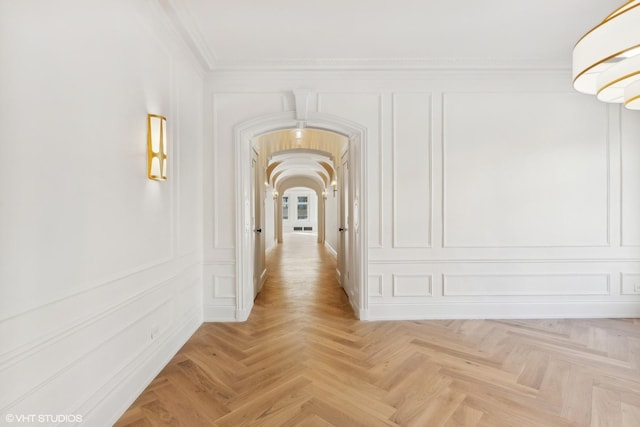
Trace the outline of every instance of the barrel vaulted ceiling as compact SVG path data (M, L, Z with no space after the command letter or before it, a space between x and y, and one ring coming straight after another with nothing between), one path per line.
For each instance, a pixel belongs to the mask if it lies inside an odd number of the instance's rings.
M330 191L337 180L337 176L335 159L339 158L340 154L347 143L347 138L338 134L316 129L291 129L274 132L260 136L256 142L259 150L264 160L265 176L265 183L280 193L282 183L293 177L304 177L315 183L318 188L322 188L326 191Z
M533 1L511 0L327 0L312 2L293 0L160 0L162 5L196 54L209 70L242 69L300 69L327 68L350 69L409 68L511 68L570 69L572 49L578 39L624 1L620 0L543 0Z

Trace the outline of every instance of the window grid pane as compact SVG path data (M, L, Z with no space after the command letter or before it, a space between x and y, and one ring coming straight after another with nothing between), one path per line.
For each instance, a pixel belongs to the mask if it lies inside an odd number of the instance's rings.
M297 198L298 202L297 207L297 219L300 220L308 220L308 197L306 196L298 196Z
M283 196L282 201L282 218L286 220L288 219L288 198L287 196Z

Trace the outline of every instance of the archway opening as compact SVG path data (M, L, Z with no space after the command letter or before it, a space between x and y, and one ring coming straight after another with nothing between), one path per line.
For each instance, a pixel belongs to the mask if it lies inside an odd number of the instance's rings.
M366 129L344 119L320 113L309 113L301 123L292 112L275 114L259 118L240 124L235 128L236 158L237 211L239 215L236 229L237 319L242 321L248 317L260 287L261 278L266 277L265 263L260 261L264 256L264 238L266 229L265 212L271 205L276 219L281 208L281 196L288 187L305 187L314 189L318 195L319 206L330 197L337 196L341 224L335 232L338 237L338 252L348 259L341 264L341 281L356 315L363 320L367 317L367 295L366 272L367 248L364 221L366 185ZM318 218L318 237L326 242L325 223L324 218ZM346 164L350 171L342 183L339 171ZM274 224L274 235L283 228ZM309 181L304 185L295 182L301 179ZM331 144L332 140L340 140L340 144ZM340 200L339 194L349 194Z

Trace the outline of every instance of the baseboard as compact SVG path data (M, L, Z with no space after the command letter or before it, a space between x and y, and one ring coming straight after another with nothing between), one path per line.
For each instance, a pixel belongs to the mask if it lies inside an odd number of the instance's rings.
M337 252L330 244L325 241L324 244L325 247L328 252L335 258L337 258Z
M260 276L260 290L261 290L263 286L266 281L267 277L267 269L265 268L262 272Z
M236 318L236 309L235 305L231 306L224 306L204 305L203 310L203 322L233 322L238 321Z
M166 338L156 346L151 347L141 354L123 369L97 392L73 412L83 415L83 423L90 425L113 425L129 407L195 332L201 324L200 311L196 309L189 314L183 323L177 328L173 334L167 334Z
M479 302L475 303L471 302L442 302L427 304L370 304L366 314L367 320L417 320L440 319L519 319L562 318L640 318L640 305L637 301L619 302L581 302Z
M237 310L235 313L235 318L234 320L238 322L243 322L247 320L253 307L253 303L251 307L251 308L247 310Z

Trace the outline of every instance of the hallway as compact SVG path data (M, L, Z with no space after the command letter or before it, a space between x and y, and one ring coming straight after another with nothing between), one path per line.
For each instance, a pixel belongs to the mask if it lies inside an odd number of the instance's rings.
M335 260L311 235L291 234L268 255L269 276L247 323L204 323L116 424L120 426L295 426L439 426L605 426L637 426L640 422L640 333L637 320L544 320L510 321L470 320L365 322L355 319L346 297L335 279Z

